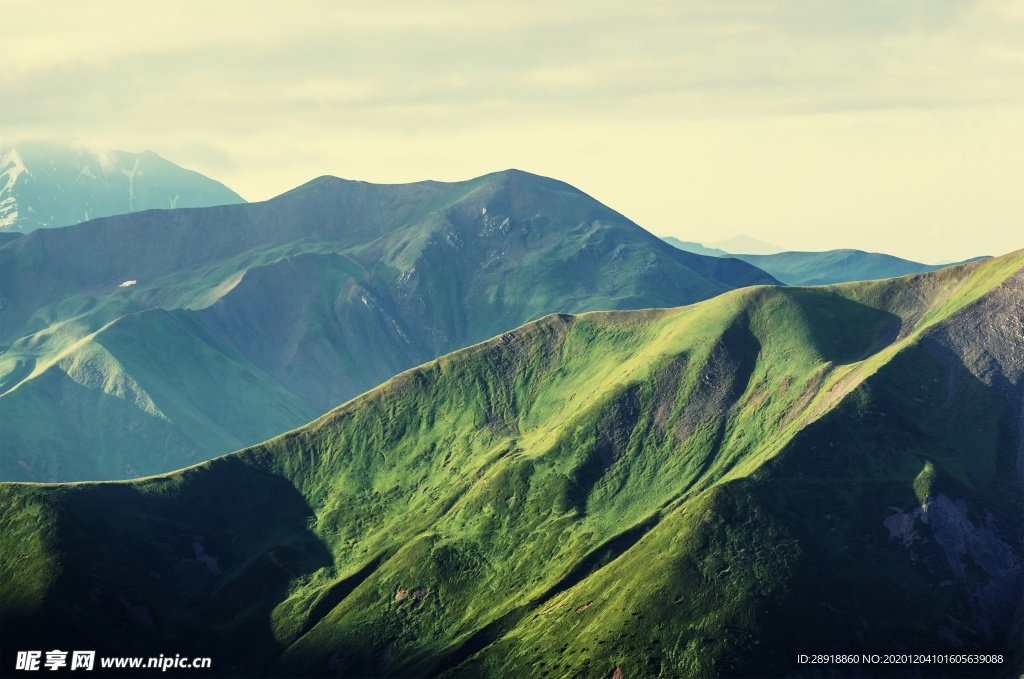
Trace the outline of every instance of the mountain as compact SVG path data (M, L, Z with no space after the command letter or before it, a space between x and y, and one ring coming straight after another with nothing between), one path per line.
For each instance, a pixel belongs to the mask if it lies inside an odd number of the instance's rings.
M169 471L253 444L300 425L406 369L550 313L679 306L739 287L777 281L741 261L702 257L677 250L585 194L562 182L511 170L466 182L377 185L324 177L265 203L143 212L94 220L59 230L38 230L0 246L0 475L7 480L44 481L128 478Z
M731 253L738 253L761 254L763 255L781 253L785 250L780 246L753 238L743 234L731 238L711 243L707 243L706 246L713 249L719 249Z
M880 253L871 253L853 249L841 249L818 252L781 252L773 254L736 254L671 237L663 237L663 241L685 251L711 256L735 258L749 263L768 273L785 284L801 286L814 285L827 285L846 282L876 280L938 270L950 266L978 261L986 257L977 257L959 262L934 265L928 265Z
M697 242L682 241L674 237L666 236L661 239L679 249L697 254L716 257L731 257L732 255L724 250L706 247Z
M757 266L770 273L779 280L790 285L822 285L863 280L875 280L938 270L950 265L928 265L884 254L847 249L819 252L788 252L766 255L730 255ZM976 261L985 257L977 257L958 264Z
M97 151L49 142L27 141L0 145L0 229L27 233L38 229L71 225L100 217L146 210L212 206L245 202L242 198L222 184L197 173L180 167L149 151L134 153L112 150Z
M1000 652L1003 664L900 665L902 675L1015 677L1024 660L1019 649L1024 570L1022 507L1024 366L1024 252L925 275L823 288L752 287L684 308L551 316L408 371L307 425L263 444L168 475L120 483L0 485L0 613L5 636L3 666L10 667L15 649L86 648L105 654L210 656L217 676L687 676L823 676L822 667L796 664L799 652ZM894 676L890 667L857 666L857 676Z

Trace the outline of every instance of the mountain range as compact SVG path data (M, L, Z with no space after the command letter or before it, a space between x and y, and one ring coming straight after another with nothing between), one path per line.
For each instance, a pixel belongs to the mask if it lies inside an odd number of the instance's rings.
M0 248L0 479L28 481L62 481L128 478L169 471L259 442L302 424L408 368L554 312L672 307L699 301L739 287L778 281L740 260L703 257L675 249L587 195L562 182L512 170L464 182L379 185L323 177L264 203L136 212L10 238Z
M977 257L959 262L936 265L924 264L881 253L872 253L854 249L840 249L817 252L790 251L760 254L732 253L716 247L707 247L698 243L683 241L673 237L664 237L663 240L680 249L702 255L740 259L757 267L770 274L784 284L806 286L889 278L938 270L948 266L981 260L986 257Z
M781 246L753 238L744 234L741 234L734 237L713 242L707 244L708 248L713 250L726 251L732 253L740 253L766 255L780 253L786 251Z
M65 226L101 217L146 210L212 206L245 202L240 196L217 181L178 166L149 151L134 153L115 150L93 150L54 142L23 141L15 143L0 144L0 231L26 233L39 229Z
M732 257L732 254L720 248L706 246L700 243L689 241L683 241L677 238L669 236L662 237L662 239L668 243L679 249L697 254L716 257Z
M127 483L0 484L0 592L5 668L18 648L89 648L105 654L212 656L217 676L598 676L822 676L821 668L797 664L798 653L996 651L1005 659L983 673L1012 676L1024 668L1021 650L1024 550L1021 542L1024 459L1024 251L984 261L896 279L812 288L753 286L675 309L552 315L409 370L305 426L259 445L173 473ZM545 228L499 197L514 182L540 183L568 211L577 194L563 185L515 173L486 178L475 186L409 186L452 208L427 221L446 225L419 240L419 256L382 255L398 280L433 247L477 247L495 237L506 254L514 247L497 233L541 238ZM569 259L582 256L596 221L616 223L609 210L580 221ZM200 222L234 236L264 222L232 221L225 207ZM979 665L900 667L912 675L978 676ZM380 205L368 195L384 188L345 184L347 206ZM67 273L83 280L113 282L128 275L121 269ZM306 188L337 196L337 179ZM332 233L359 232L358 219L330 228ZM266 221L268 233L288 228L284 218ZM662 257L654 247L621 257Z

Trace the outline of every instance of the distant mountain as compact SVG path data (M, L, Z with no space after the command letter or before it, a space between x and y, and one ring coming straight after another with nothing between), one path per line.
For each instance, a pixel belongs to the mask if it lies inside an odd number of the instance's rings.
M28 141L15 144L0 144L0 230L28 233L37 229L70 225L100 217L146 210L210 206L245 202L242 198L222 184L197 173L180 167L149 151L134 153L112 150L95 151L48 142Z
M0 485L0 608L5 668L22 649L94 649L99 656L212 656L216 676L576 677L1017 676L1024 668L1020 644L1024 589L1021 432L1024 427L1024 251L1012 255L920 276L824 288L759 287L736 291L681 309L552 316L411 370L298 430L253 448L165 476L125 483ZM798 653L1000 654L1000 662L899 663L899 672L858 661L836 673L798 662ZM499 226L512 213L488 200Z
M711 243L704 244L710 248L719 249L729 253L760 254L776 254L784 251L783 248L777 245L755 239L746 235L741 234L731 238Z
M465 182L377 185L324 177L265 203L138 213L95 220L56 231L39 230L0 246L0 475L4 479L40 481L125 478L168 471L256 443L301 424L410 367L551 313L677 306L705 299L738 287L778 282L758 269L738 260L703 257L677 250L577 189L558 181L509 170Z
M682 241L674 237L666 236L661 239L681 250L707 256L720 257L729 257L731 254L722 249L706 247L697 242Z
M825 285L846 282L881 279L939 270L946 267L982 260L987 257L977 257L959 262L935 265L924 264L880 253L871 253L853 249L842 249L819 252L783 252L776 254L735 254L670 237L662 237L666 242L682 250L712 256L736 258L749 263L770 274L784 284L801 286L812 285Z
M820 252L788 252L770 255L730 255L761 268L788 285L822 285L863 280L875 280L938 270L946 267L984 259L980 257L956 263L941 265L928 265L884 254L848 249Z

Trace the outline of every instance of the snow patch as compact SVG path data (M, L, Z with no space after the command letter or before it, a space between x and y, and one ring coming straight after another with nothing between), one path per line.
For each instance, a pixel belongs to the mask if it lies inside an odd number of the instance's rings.
M120 168L121 173L125 175L128 179L129 183L128 189L129 193L129 208L131 212L134 212L134 200L135 198L133 190L133 182L138 170L140 157L136 157L132 170L130 171Z
M14 225L17 220L19 215L17 210L13 210L15 211L6 212L0 216L0 230Z
M6 183L1 192L10 192L21 174L33 175L27 169L22 158L15 148L13 148L0 159L0 176L6 177Z
M12 194L15 185L21 175L32 176L25 165L22 158L15 148L13 148L0 158L0 181L4 182L0 192L0 228L6 228L14 225L19 216L16 200Z

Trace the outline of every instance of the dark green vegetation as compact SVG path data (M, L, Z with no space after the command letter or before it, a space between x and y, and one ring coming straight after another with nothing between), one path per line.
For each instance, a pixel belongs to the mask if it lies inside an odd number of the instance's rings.
M37 229L60 227L102 217L145 210L211 206L245 202L242 198L219 182L165 160L153 152L93 151L50 142L29 141L0 145L0 232L28 233Z
M89 648L117 653L211 655L217 675L286 676L609 677L619 667L623 677L821 676L793 663L800 652L1018 650L1022 593L1022 406L1024 399L1024 252L920 276L823 288L753 287L679 309L550 316L402 374L308 425L255 447L170 474L131 482L0 486L0 595L5 655L18 648ZM996 669L947 665L923 675L1010 676L1010 663ZM889 667L865 676L899 676Z
M784 284L806 286L882 279L938 270L950 266L985 259L980 257L953 264L928 265L880 253L872 253L851 249L843 249L818 252L785 252L774 254L733 254L714 248L708 248L698 243L687 242L671 237L663 237L665 241L677 248L698 254L739 259L753 265L770 274Z
M130 478L175 469L250 445L302 424L408 368L550 313L679 306L747 285L776 281L744 262L703 257L679 251L565 183L511 170L453 185L435 182L386 186L323 177L266 203L138 213L34 232L0 246L0 477L7 480L54 481Z

